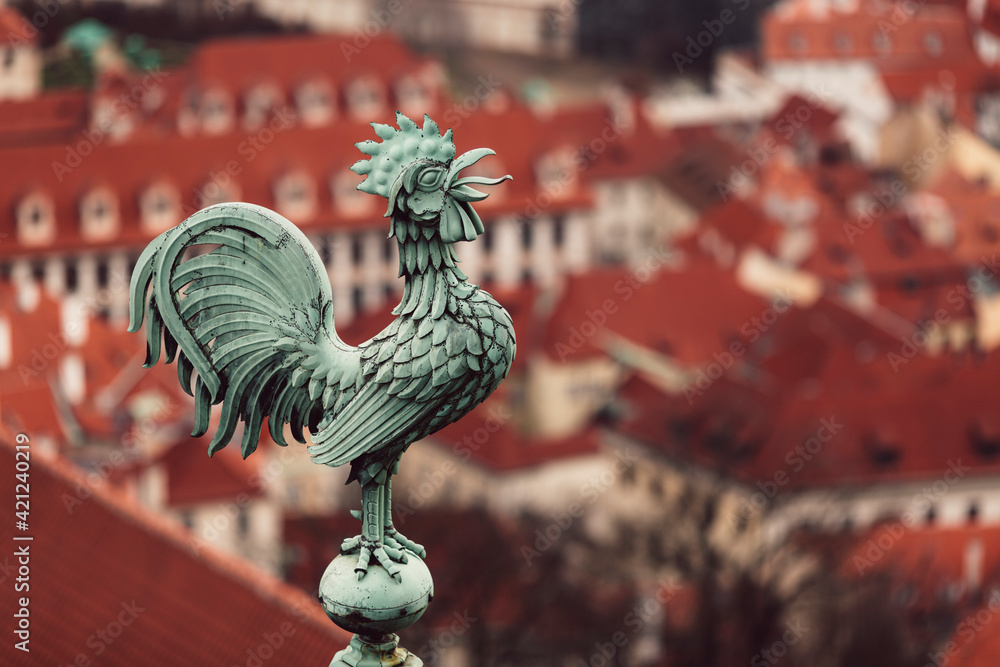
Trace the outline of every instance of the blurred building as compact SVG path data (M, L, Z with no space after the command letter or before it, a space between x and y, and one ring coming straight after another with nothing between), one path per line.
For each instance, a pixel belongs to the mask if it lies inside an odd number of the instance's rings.
M1000 164L993 3L791 2L778 3L763 21L760 55L730 54L719 61L708 90L674 95L668 86L640 94L615 85L591 103L573 106L526 104L512 91L485 82L474 109L451 98L443 64L414 54L392 35L305 35L208 42L181 69L152 72L109 57L89 91L32 91L0 105L0 274L0 415L8 430L31 433L35 446L92 471L109 469L108 483L186 528L194 544L235 553L308 587L352 526L343 511L356 501L342 471L318 470L302 448L279 448L266 437L248 462L225 450L210 463L190 437L191 403L167 367L142 370L142 337L121 333L130 266L147 241L204 205L236 198L274 208L301 226L317 246L331 277L340 332L350 343L365 340L387 324L397 291L395 245L387 244L381 211L355 188L353 143L369 135L368 121L427 112L455 129L460 151L484 144L499 150L482 175L515 177L484 202L485 238L459 247L465 273L491 290L513 315L519 348L512 375L486 405L410 450L395 494L400 527L411 536L443 543L479 595L459 591L449 605L481 603L488 623L456 643L455 664L464 664L474 641L511 637L522 627L543 628L567 656L587 660L579 648L518 601L546 584L545 562L593 593L587 600L562 579L554 595L569 624L618 615L623 601L657 607L635 638L628 665L699 654L683 640L738 649L742 621L716 622L739 594L766 587L775 618L822 618L831 609L807 608L791 593L800 579L834 573L844 586L879 573L896 577L885 603L936 651L956 640L948 667L985 665L997 652L985 633L966 641L960 622L987 607L1000 584L997 391L994 380L1000 336ZM492 12L497 48L539 54L547 48L531 27L546 19L542 6L420 5L425 17L447 8L460 35L464 12ZM392 6L281 3L268 7L283 21L347 30ZM663 580L681 582L670 606L657 601ZM466 558L469 541L498 546Z

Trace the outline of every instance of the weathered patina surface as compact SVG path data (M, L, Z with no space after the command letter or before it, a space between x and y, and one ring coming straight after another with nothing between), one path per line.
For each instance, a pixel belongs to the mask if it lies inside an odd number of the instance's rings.
M486 292L469 282L457 264L453 243L473 240L485 230L471 203L487 198L471 185L496 185L507 178L460 177L460 172L494 151L479 148L457 157L451 135L425 116L423 126L398 113L397 126L372 124L381 142L368 140L356 145L367 157L351 168L366 177L358 189L388 199L389 236L397 238L404 294L387 329L356 348L343 342L335 330L331 287L320 257L301 231L278 214L256 205L237 203L210 206L153 240L141 255L131 279L130 332L146 324L147 368L158 361L163 350L167 364L176 359L180 383L196 399L195 437L208 431L210 406L221 403L221 421L208 449L210 455L228 444L243 421L241 448L244 458L255 450L266 415L271 438L284 446L286 424L297 441L305 443L304 428L311 431L313 461L330 466L351 465L350 481L357 480L362 487L361 534L343 542L343 557L351 557L359 587L372 567L380 566L399 584L409 558L424 556L424 548L397 532L391 521L391 479L408 445L461 418L491 394L509 371L516 350L511 316ZM383 610L394 601L380 599L371 603Z

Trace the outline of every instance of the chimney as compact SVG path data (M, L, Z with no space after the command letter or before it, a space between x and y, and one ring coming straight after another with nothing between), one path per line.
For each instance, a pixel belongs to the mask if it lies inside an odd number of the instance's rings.
M8 369L12 361L12 335L10 319L7 315L0 315L0 369Z
M605 101L610 111L611 119L618 131L627 135L635 129L636 121L637 106L633 95L623 85L613 85L606 90Z
M68 347L79 347L87 340L89 321L82 302L77 296L66 296L61 302L61 315L62 333Z
M61 361L59 371L59 382L65 397L70 404L76 405L82 402L86 395L86 382L85 367L82 357L78 351L65 354Z
M966 544L964 556L964 576L966 588L969 592L977 591L980 587L982 583L983 557L984 553L982 540L977 537L969 540Z

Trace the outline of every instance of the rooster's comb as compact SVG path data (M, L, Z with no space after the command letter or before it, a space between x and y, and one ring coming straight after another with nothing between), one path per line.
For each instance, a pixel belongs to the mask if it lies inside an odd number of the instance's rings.
M357 161L350 169L358 174L368 176L357 186L360 191L389 198L391 185L402 173L405 167L420 158L446 163L454 158L456 151L450 129L441 135L438 125L426 114L422 129L411 119L397 111L396 118L399 131L387 124L375 123L370 124L383 142L368 140L355 144L360 151L372 157Z

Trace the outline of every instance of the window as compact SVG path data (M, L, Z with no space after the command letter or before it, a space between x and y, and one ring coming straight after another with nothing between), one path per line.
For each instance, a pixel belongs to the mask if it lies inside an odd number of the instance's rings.
M841 32L837 32L834 38L834 46L837 51L842 54L850 54L853 50L853 41L849 33Z
M923 43L926 51L929 54L936 57L941 55L943 51L943 41L940 34L934 31L925 32Z
M54 214L54 206L51 200L47 195L40 193L32 193L23 198L16 209L18 241L25 246L33 246L46 245L54 240L56 233Z
M108 285L109 270L107 258L101 256L96 263L96 286L100 289L105 289Z
M552 198L558 198L574 188L576 184L578 174L574 167L574 151L568 147L563 147L549 152L540 158L535 166L535 174L540 188Z
M375 204L375 199L356 189L363 178L345 169L336 170L331 180L330 185L333 201L339 213L350 216L357 216L370 213Z
M794 52L801 53L805 51L807 46L807 42L804 36L798 32L792 32L789 36L788 44L790 49Z
M176 189L168 183L161 182L150 186L139 196L140 224L143 230L150 234L158 234L178 224L181 220L181 209L179 195Z
M349 84L345 92L349 113L357 119L365 121L382 113L385 106L385 96L383 88L379 81L371 77L365 77L356 80Z
M256 129L266 124L273 112L283 104L283 96L281 91L276 85L269 83L255 85L244 96L244 126L249 129Z
M35 282L40 283L44 280L45 268L43 261L37 260L30 264L30 274Z
M247 508L243 507L240 507L237 519L238 525L238 529L240 536L245 538L249 532L249 514Z
M294 171L285 174L278 179L274 186L274 197L277 211L295 223L312 219L317 214L317 196L315 184L308 174L302 171Z
M104 241L115 237L119 229L119 215L117 199L111 189L100 187L92 190L81 199L79 210L82 237L87 240L94 241Z
M423 114L432 112L432 98L427 87L414 76L406 76L399 80L395 89L395 94L397 105L404 114L412 118L420 118Z
M225 132L231 128L233 117L232 101L228 93L220 88L214 88L206 91L203 96L201 103L201 118L203 132L210 134L217 134Z
M299 86L295 93L295 102L303 124L307 126L317 126L329 123L334 117L334 95L331 87L325 80L318 79L308 81Z
M563 245L565 237L565 215L557 215L553 220L553 238L555 246L558 248Z
M879 31L874 36L872 42L874 48L878 54L884 56L889 54L892 50L892 40L888 35L881 31Z
M351 236L351 245L352 263L355 265L360 265L363 260L363 239L359 236Z
M107 131L107 135L118 140L127 136L134 130L134 123L131 111L117 100L111 99L100 99L93 103L90 124L92 129L99 129L103 132Z
M16 53L15 49L12 47L10 47L5 50L3 61L3 67L6 69L10 69L14 64Z
M65 268L65 288L67 292L72 293L76 291L78 283L78 274L76 261L72 259L66 259Z

